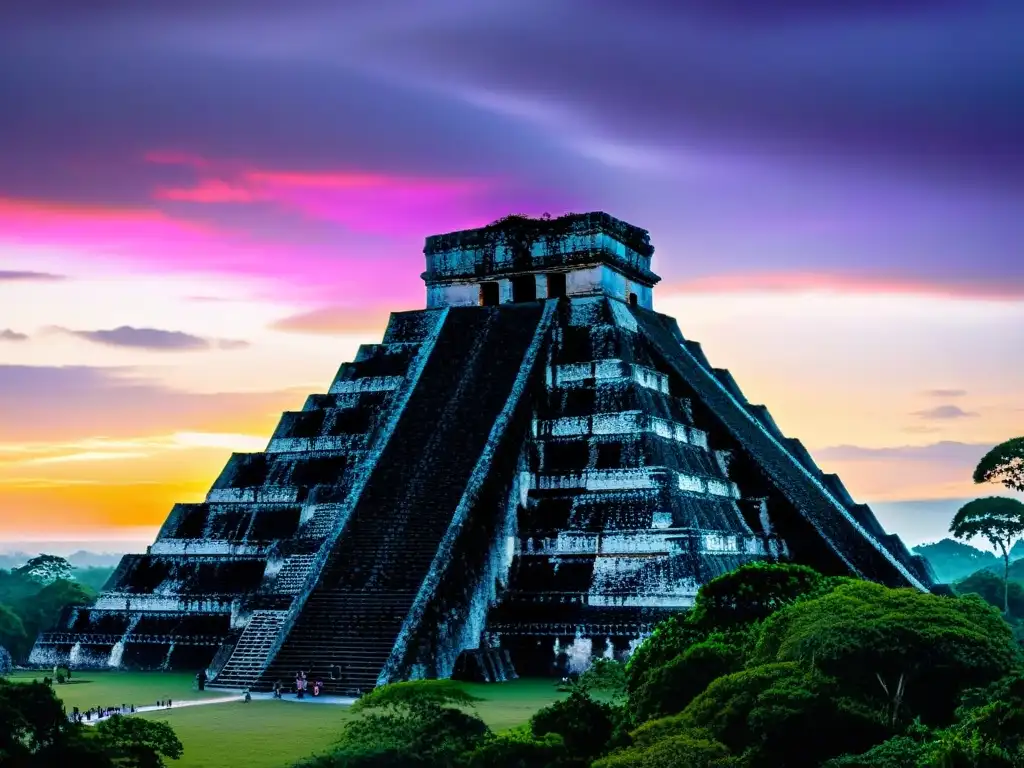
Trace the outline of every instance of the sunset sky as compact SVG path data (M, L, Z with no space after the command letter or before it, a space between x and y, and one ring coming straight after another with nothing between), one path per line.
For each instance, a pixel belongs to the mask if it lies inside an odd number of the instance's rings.
M959 500L994 491L970 484L972 465L992 444L1024 433L1024 8L1020 2L786 0L763 4L724 0L346 0L149 0L144 3L6 0L0 4L0 540L125 540L135 546L151 538L174 502L200 500L232 450L262 450L282 410L299 408L308 392L322 391L360 343L379 341L390 311L424 306L422 239L430 234L483 225L505 214L603 210L651 231L659 275L654 307L667 314L792 435L911 544L941 537Z

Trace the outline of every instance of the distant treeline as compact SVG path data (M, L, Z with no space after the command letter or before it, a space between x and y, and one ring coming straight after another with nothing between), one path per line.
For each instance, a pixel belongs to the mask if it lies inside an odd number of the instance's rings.
M0 647L6 648L17 663L25 662L37 635L53 627L66 605L90 605L113 572L113 566L74 568L66 559L50 555L40 555L9 569L0 569Z

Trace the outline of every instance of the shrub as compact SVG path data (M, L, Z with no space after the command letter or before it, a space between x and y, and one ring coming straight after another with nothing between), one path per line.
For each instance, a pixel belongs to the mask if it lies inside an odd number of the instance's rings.
M649 672L640 686L629 698L630 709L638 722L676 713L681 711L714 680L739 669L743 661L742 653L736 646L728 644L723 635L710 639L692 645L670 662Z
M553 768L570 765L568 753L562 738L556 734L550 733L540 738L535 738L527 728L519 728L508 732L492 736L480 745L468 756L467 762L468 768Z
M615 709L609 705L596 702L582 691L575 691L566 698L538 711L529 722L534 738L541 738L549 734L556 734L561 737L570 756L590 758L602 753L612 736L615 725Z

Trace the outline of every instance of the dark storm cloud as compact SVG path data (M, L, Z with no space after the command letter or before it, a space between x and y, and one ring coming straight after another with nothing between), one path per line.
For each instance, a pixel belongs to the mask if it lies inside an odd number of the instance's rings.
M185 352L211 349L215 348L229 350L243 349L249 346L248 342L237 340L223 340L209 339L178 331L122 326L114 329L88 331L59 328L55 330L92 342L109 346L152 351Z

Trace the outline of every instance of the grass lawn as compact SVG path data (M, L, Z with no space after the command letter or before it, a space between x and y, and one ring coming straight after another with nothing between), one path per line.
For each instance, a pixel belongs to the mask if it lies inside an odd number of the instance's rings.
M248 703L234 702L147 713L141 716L166 722L173 728L184 746L184 753L180 761L167 761L174 768L282 768L304 757L326 750L338 737L343 723L351 717L348 707L261 700Z
M232 768L239 765L248 768L284 768L298 759L327 749L337 739L343 723L352 716L347 707L322 704L304 704L291 701L256 700L249 703L231 702L146 713L141 716L164 721L171 725L184 745L184 755L180 761L169 761L174 768ZM122 703L147 706L169 697L177 701L224 696L225 691L211 690L200 693L192 689L193 675L186 673L83 672L74 674L73 683L53 686L55 691L70 711L71 707L115 706ZM480 699L474 710L493 730L500 731L523 724L539 709L567 695L557 691L553 680L526 679L500 684L465 684L465 689ZM11 679L28 681L44 677L42 673L16 673Z

